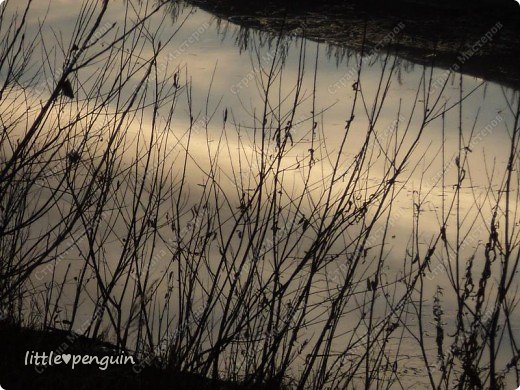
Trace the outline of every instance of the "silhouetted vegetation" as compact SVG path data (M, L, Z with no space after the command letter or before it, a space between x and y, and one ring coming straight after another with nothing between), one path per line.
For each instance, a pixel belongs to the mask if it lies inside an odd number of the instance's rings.
M0 12L0 302L4 318L0 326L1 353L16 358L27 348L55 349L62 339L75 335L64 350L97 352L100 347L134 356L138 364L102 374L90 368L65 372L56 368L39 375L16 369L16 361L7 358L5 389L34 385L38 388L176 387L247 388L342 389L407 387L424 378L429 389L504 388L506 382L519 385L519 353L515 328L520 240L518 235L520 103L517 92L508 97L509 112L514 119L504 151L507 164L496 163L487 176L485 199L472 198L478 213L462 209L464 188L474 186L469 157L475 137L481 136L472 117L469 122L462 111L467 97L460 74L454 74L461 90L456 103L440 98L450 80L436 83L430 68L424 68L405 117L399 105L391 131L381 123L392 77L399 69L399 59L383 51L380 55L383 65L373 96L367 96L362 55L353 56L356 66L339 142L329 146L316 92L318 85L317 53L309 52L303 40L299 44L296 80L288 92L283 89L286 43L283 32L271 36L272 56L267 64L252 56L259 71L254 76L263 103L251 111L249 123L236 122L231 109L211 106L211 87L204 107L195 107L188 69L161 63L170 41L156 39L172 11L168 2L125 1L122 25L104 23L110 1L84 0L72 35L43 42L41 31L28 31L26 18L34 1L28 0L24 12L13 16ZM433 182L440 190L442 205L430 237L422 237L423 208L431 197L431 188L415 187L411 207L406 212L394 202L415 169L412 157L434 121L447 127L445 115L457 112L457 155L449 167L444 149L437 152L444 162ZM397 242L405 254L392 264L391 226L406 213L410 219L410 236ZM486 241L476 245L470 257L465 249L479 225ZM40 69L29 66L38 46L48 53ZM450 287L442 289L435 277L441 273ZM306 78L313 80L313 91L302 88ZM185 113L184 127L174 120ZM312 102L312 111L302 109L304 102ZM310 57L316 65L310 69L304 65ZM453 318L445 318L451 304Z

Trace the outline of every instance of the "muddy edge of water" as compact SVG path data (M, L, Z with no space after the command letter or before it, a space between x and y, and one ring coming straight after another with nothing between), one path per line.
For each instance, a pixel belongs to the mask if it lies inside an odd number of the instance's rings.
M520 6L512 0L496 0L493 4L486 0L474 1L467 8L465 0L437 1L434 6L427 0L388 1L372 0L355 0L351 1L333 0L312 1L308 0L268 0L264 1L240 0L185 0L189 3L240 26L246 30L250 28L277 34L281 31L332 45L340 57L344 48L360 50L364 43L367 51L376 49L382 52L391 47L400 57L416 63L454 70L519 89L520 85L520 67L517 62L520 57Z

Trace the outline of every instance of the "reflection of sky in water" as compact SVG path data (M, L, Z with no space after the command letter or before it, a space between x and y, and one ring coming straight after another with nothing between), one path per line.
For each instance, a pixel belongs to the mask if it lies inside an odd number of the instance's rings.
M189 78L196 116L201 124L205 114L205 101L211 85L209 112L215 113L210 124L210 133L219 134L222 126L223 109L229 109L229 116L235 124L251 128L253 124L253 113L261 114L262 96L258 88L259 77L269 68L275 44L259 46L252 35L250 49L241 52L236 45L238 28L228 24L225 35L217 33L218 28L212 16L201 10L184 10L174 22L167 19L160 30L165 41L172 30L181 26L159 61L159 69L172 71L179 67L181 79ZM506 162L509 136L506 129L512 127L512 117L506 102L512 102L511 91L490 82L479 88L465 100L463 112L464 134L468 135L478 112L475 124L475 136L500 115L501 121L482 142L474 141L469 158L474 189L463 189L462 211L474 208L474 198L487 183L488 168L493 164L503 168ZM330 151L334 151L342 137L346 120L349 116L353 97L353 70L356 66L355 58L337 64L336 59L328 57L326 46L321 45L319 49L316 98L316 112L324 112L316 118ZM421 181L429 187L438 182L441 167L440 150L443 123L438 119L430 123L403 177L411 177L398 198L398 204L411 215L413 190L418 190ZM430 69L425 69L421 66L402 63L394 75L376 129L384 137L394 130L399 106L402 118L409 119L422 74L429 76ZM45 14L49 26L60 32L59 39L66 44L74 26L77 5L75 1L57 0L49 3L44 1L35 2L29 20L34 29ZM294 40L288 52L283 72L282 96L288 96L281 111L288 110L292 104L293 88L297 78L301 40ZM304 101L295 118L309 118L312 107L312 98L314 63L318 45L313 42L306 42L305 74L302 91ZM364 62L370 65L363 70L362 83L364 104L370 109L377 92L384 61L383 57ZM429 197L422 220L424 235L428 237L439 232L440 187L436 186ZM446 115L446 162L453 159L457 151L458 129L458 108L454 108ZM367 128L366 114L359 103L349 147L355 153L359 147L355 135L356 131L360 132L360 143ZM309 120L295 132L295 139L302 139L302 147L295 147L292 154L302 160L308 152L309 138ZM456 103L459 96L459 78L452 77L441 99L449 106ZM180 102L172 131L176 132L175 124L184 133L188 122L187 107ZM102 25L107 26L120 19L120 2L111 2L107 16ZM193 151L203 159L207 152L204 131L195 138L201 145ZM472 77L463 77L464 92L472 91L481 81ZM57 42L49 27L43 30L45 43L52 47ZM446 179L447 193L453 193L451 186L456 178L456 169L451 169ZM394 230L407 229L411 220L406 215L397 221ZM434 69L433 80L443 80L447 73L441 69ZM417 127L421 118L421 102L412 121ZM373 170L371 181L378 183L378 171ZM396 238L406 239L408 233L397 233ZM92 70L80 71L79 79ZM144 50L140 55L144 57L152 52ZM386 68L390 67L394 57L390 57ZM155 17L158 21L165 16L161 14ZM415 135L412 129L409 139ZM232 125L228 132L234 132Z
M193 102L196 118L204 118L206 99L210 85L211 89L208 111L215 113L209 126L209 136L217 138L222 128L223 111L228 108L230 121L226 130L229 134L230 151L238 145L234 127L250 128L254 126L253 113L261 114L263 101L257 83L261 74L255 49L261 59L268 59L273 52L273 47L252 44L253 49L241 52L236 45L236 27L229 25L225 36L218 33L216 24L210 15L200 10L192 11L184 10L174 22L167 19L161 29L164 40L183 22L177 33L164 52L159 67L167 63L170 70L179 67L181 80L189 79L193 94ZM495 189L501 183L509 151L509 132L513 124L513 117L508 106L516 103L513 92L494 83L486 83L465 99L462 112L463 132L467 144L470 131L474 125L474 138L468 158L473 188L466 181L461 196L461 212L474 216L478 202L484 203L483 214L489 213L489 203L484 201L484 191L490 179ZM431 238L438 234L441 215L441 189L440 185L442 122L439 118L429 124L401 179L407 181L397 197L395 207L400 209L400 217L391 229L388 249L392 254L393 262L402 258L410 232L413 203L422 182L422 194L427 188L432 190L424 204L420 223L425 249ZM316 87L316 112L324 112L317 116L318 128L330 153L337 149L343 135L346 120L349 116L354 94L352 86L354 80L349 76L355 66L355 59L337 64L335 58L329 58L325 45L319 47ZM412 112L412 104L417 93L420 97L406 142L411 142L420 123L423 98L420 84L422 75L429 77L430 70L417 65L402 63L394 75L375 130L384 137L393 133L399 107L403 120L399 131L403 131L405 124ZM364 102L369 112L375 99L382 71L384 57L373 60L362 72L363 104L359 103L348 149L356 153L367 129L367 115L363 108ZM60 32L58 37L66 43L73 26L78 1L54 0L50 3L43 1L34 2L29 24L35 29L39 21L47 11L46 22ZM289 49L283 71L283 83L275 88L277 95L279 86L282 98L286 96L281 112L287 111L292 103L294 88L298 73L301 40L295 40ZM309 118L312 108L312 99L314 64L318 46L315 42L306 42L305 73L301 96L304 100L295 118ZM458 106L447 113L445 125L445 163L452 161L458 149ZM301 161L307 156L309 145L309 120L293 135L302 142L289 153L292 159ZM181 137L188 125L188 110L182 98L171 131ZM454 77L440 98L449 107L459 99L459 77ZM203 131L195 135L193 157L199 162L207 158L206 135ZM451 198L456 177L456 169L452 163L446 178L447 201ZM120 20L120 2L110 2L106 23ZM463 81L464 94L481 84L481 80L464 76ZM193 166L191 176L193 191L197 191L196 185L204 176ZM376 165L372 171L370 181L377 184L381 176L381 166ZM45 42L52 46L57 42L50 29L43 30ZM222 170L229 167L233 159L233 151L221 159ZM439 277L425 296L431 296L436 284L447 286L445 278ZM467 253L471 253L481 237L474 237L468 246ZM445 70L434 69L433 80L444 77ZM264 71L270 67L269 60L260 61ZM80 71L79 79L93 70ZM145 57L152 52L143 51L140 55ZM475 228L471 231L482 231L484 238L487 232ZM494 164L497 173L490 173ZM390 56L387 69L394 59ZM158 21L165 16L161 14L156 17ZM483 221L478 219L476 225L482 225ZM495 120L498 126L489 126ZM273 96L274 103L279 96Z

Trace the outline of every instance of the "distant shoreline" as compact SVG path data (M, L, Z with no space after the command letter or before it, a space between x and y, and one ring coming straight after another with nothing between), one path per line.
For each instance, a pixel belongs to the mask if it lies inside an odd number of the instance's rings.
M209 12L222 19L230 21L244 28L250 28L277 34L282 30L294 35L304 35L308 39L326 43L339 48L345 47L359 51L364 43L366 48L395 49L400 57L419 64L432 65L446 69L456 68L463 73L499 83L520 90L520 69L516 59L520 57L520 7L513 2L503 1L500 7L485 0L472 3L471 8L465 8L464 1L444 3L436 3L434 7L425 0L411 0L389 3L381 3L377 0L360 2L354 1L324 0L317 2L303 0L299 2L272 0L262 2L227 0L188 0L187 2ZM406 25L394 40L381 45L398 24ZM367 33L364 39L365 24Z

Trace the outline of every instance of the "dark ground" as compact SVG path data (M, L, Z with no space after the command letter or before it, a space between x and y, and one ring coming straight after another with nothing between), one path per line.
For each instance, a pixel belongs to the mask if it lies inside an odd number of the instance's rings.
M111 344L82 337L74 336L71 343L70 333L59 330L41 331L18 327L1 320L0 322L0 384L6 390L59 390L63 389L86 390L163 389L186 390L191 389L202 390L206 389L235 390L249 389L254 390L274 390L280 388L273 386L244 386L221 381L215 383L208 379L198 375L174 372L154 367L148 366L138 374L134 373L132 365L109 366L106 371L102 371L95 365L78 365L72 371L71 364L54 366L44 369L42 373L37 373L34 366L24 365L26 351L49 352L75 354L104 356L113 354L117 355L114 348ZM61 349L64 344L68 346L65 350Z
M310 39L327 43L337 48L347 48L358 50L365 44L365 49L377 46L402 21L406 26L391 44L386 45L387 49L396 50L400 57L416 63L448 68L455 64L460 65L462 72L516 88L520 88L520 67L517 62L520 57L520 6L513 0L439 0L435 1L419 0L384 1L380 0L266 0L262 1L244 0L186 0L190 3L243 27L266 31L278 34L282 31L289 34L304 35ZM504 25L480 51L462 64L457 59L459 54L465 52L498 22Z

